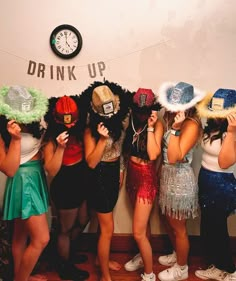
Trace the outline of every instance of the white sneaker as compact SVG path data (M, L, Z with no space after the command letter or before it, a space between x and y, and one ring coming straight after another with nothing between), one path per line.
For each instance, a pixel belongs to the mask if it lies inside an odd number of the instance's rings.
M195 271L195 275L199 278L205 280L211 279L220 281L223 280L223 273L226 273L221 270L217 268L213 265L211 265L205 270L197 270Z
M146 273L142 274L141 275L142 278L141 281L156 281L156 275L153 273L151 277L148 277L144 274Z
M236 281L236 271L233 273L231 273L223 272L221 276L222 276L222 279L220 280L225 281Z
M172 281L183 280L188 278L188 268L187 264L186 267L182 270L180 266L176 263L173 266L163 271L158 274L158 278L162 281Z
M160 256L158 259L159 263L166 266L173 266L176 262L177 260L176 253L174 250L172 254Z
M139 269L140 268L144 267L143 261L141 256L139 252L136 256L135 256L129 261L124 265L124 268L128 271L134 271Z

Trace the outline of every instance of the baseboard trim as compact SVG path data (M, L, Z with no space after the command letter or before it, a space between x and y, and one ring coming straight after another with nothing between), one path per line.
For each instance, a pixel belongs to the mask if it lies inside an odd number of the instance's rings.
M114 234L112 240L111 247L111 251L116 252L137 252L137 246L134 240L132 235L128 234ZM78 243L77 242L78 250L83 251L87 251L96 252L97 241L98 235L95 233L83 233L80 237ZM151 243L153 252L160 253L168 253L171 249L171 245L168 236L165 234L161 235L152 235L151 239ZM200 239L200 236L189 236L190 244L190 255L203 255L203 251ZM236 254L236 237L231 237L231 247L233 254Z

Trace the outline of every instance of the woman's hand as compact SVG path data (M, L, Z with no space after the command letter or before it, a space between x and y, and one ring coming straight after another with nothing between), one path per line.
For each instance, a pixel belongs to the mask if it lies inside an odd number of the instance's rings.
M66 143L68 142L69 133L68 135L67 131L62 132L56 139L58 144L58 145L64 148L66 147Z
M174 123L172 125L172 129L176 130L180 130L183 123L185 119L186 118L185 113L184 111L181 111L177 112L175 117L174 119Z
M156 123L158 119L158 116L157 111L152 110L151 114L148 119L148 127L150 127L154 128Z
M236 132L236 112L232 112L234 113L230 113L227 117L228 124L227 131L228 132Z
M7 129L9 133L13 139L17 140L21 139L21 134L20 136L21 129L19 125L20 124L17 124L15 120L10 120L7 124Z
M97 127L97 130L100 135L101 136L105 138L109 138L109 133L108 129L104 126L103 122L100 122Z

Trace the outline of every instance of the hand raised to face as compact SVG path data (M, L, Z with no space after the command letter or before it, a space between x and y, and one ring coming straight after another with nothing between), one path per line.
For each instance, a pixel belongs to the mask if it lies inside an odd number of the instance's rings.
M157 111L152 110L152 111L148 119L148 127L154 127L158 119L158 115Z
M228 125L227 132L236 132L236 112L232 112L234 113L230 113L227 117Z
M99 135L105 138L109 138L109 130L104 126L103 122L100 122L97 127L97 132L98 130Z
M20 136L21 129L19 125L20 124L17 124L15 120L10 120L7 124L7 129L9 133L13 139L21 139L21 134Z
M184 111L181 111L177 112L175 117L174 119L174 123L172 124L172 128L176 130L180 130L183 123L185 119L186 118L185 113Z
M67 131L62 132L61 135L60 133L56 139L58 144L58 145L65 148L66 146L67 141L68 143L68 139L69 135Z

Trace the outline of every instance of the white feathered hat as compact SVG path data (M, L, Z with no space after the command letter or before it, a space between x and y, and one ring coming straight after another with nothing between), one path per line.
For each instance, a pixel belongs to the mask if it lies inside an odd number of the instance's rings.
M184 111L194 106L205 97L206 93L206 92L200 90L195 88L190 84L183 82L173 83L175 82L166 82L161 85L159 90L158 93L158 100L161 105L169 111L173 112Z

